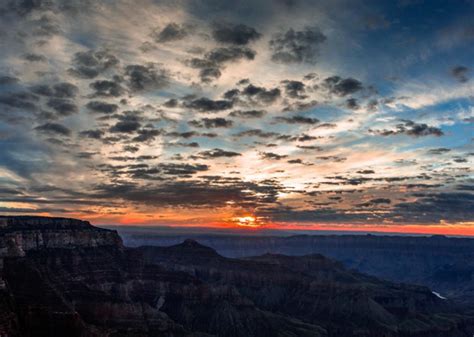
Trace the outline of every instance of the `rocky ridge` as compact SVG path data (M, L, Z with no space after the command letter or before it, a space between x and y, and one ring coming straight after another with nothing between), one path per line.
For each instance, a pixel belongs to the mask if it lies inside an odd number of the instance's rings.
M1 277L4 283L0 291L0 336L17 337L137 337L141 336L194 337L354 337L463 337L472 336L472 318L463 314L448 301L443 301L424 287L396 284L347 270L340 263L319 255L296 257L271 254L244 259L228 259L191 239L173 247L154 247L126 248L116 232L95 227L84 221L69 219L33 217L0 217L0 239Z

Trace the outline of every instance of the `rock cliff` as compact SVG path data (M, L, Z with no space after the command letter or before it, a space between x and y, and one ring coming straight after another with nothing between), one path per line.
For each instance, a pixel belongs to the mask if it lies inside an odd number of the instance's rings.
M0 237L3 285L0 291L0 337L139 337L152 336L175 337L401 337L472 337L472 318L460 311L448 301L441 300L425 287L396 284L345 269L342 264L320 255L293 257L271 254L243 259L228 259L191 239L172 247L125 248L116 232L95 227L87 222L71 219L32 217L1 217Z

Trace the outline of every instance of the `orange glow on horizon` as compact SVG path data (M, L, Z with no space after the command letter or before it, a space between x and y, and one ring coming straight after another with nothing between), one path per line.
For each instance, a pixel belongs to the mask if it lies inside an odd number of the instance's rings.
M155 226L190 228L206 228L234 230L238 229L252 231L268 230L301 231L330 231L341 232L345 231L356 232L390 233L432 235L474 236L474 222L447 223L443 222L436 224L363 224L358 223L350 224L328 223L302 223L276 222L247 213L237 215L230 212L217 212L213 214L203 211L202 213L184 214L169 213L164 216L152 216L148 214L131 213L117 215L74 213L63 214L37 213L35 215L71 217L90 221L94 225L104 225Z

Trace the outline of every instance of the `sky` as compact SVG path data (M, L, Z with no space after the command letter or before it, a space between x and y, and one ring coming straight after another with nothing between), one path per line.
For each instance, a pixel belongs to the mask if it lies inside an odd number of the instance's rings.
M256 0L230 1L208 0L0 0L0 213L78 217L99 224L188 226L197 227L348 230L461 234L474 234L473 156L474 86L474 0L440 1L433 0L365 1Z

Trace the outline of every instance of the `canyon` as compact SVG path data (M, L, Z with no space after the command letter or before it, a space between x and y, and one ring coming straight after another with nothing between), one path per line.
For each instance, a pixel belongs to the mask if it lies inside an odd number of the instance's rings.
M96 227L85 221L61 218L25 217L0 217L0 336L17 337L89 336L93 337L182 336L225 336L334 337L339 336L356 337L417 337L472 336L474 329L474 314L454 301L440 298L427 287L387 281L345 267L343 263L319 254L293 256L271 253L237 258L227 257L193 239L186 239L177 244L164 247L153 246L127 247L116 231Z

